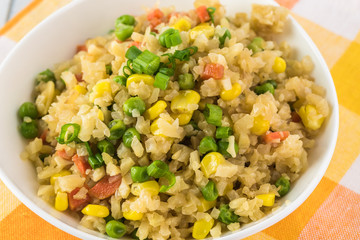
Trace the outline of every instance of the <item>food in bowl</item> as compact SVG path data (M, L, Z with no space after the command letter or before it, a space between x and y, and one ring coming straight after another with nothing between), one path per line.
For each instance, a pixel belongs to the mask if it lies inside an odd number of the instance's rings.
M329 112L324 89L314 83L311 73L313 66L309 56L297 62L288 43L278 43L272 40L274 35L283 31L287 15L286 9L270 6L253 5L250 19L243 12L227 19L223 8L216 0L210 3L197 1L194 9L187 12L175 12L174 8L150 9L147 14L136 17L125 14L116 20L115 29L107 35L87 40L85 45L78 46L77 52L73 58L39 74L36 79L35 103L25 102L19 109L21 135L30 140L21 157L34 162L40 184L38 195L60 211L66 211L79 218L81 225L116 238L128 235L141 239L176 239L216 237L227 231L239 230L241 225L258 220L279 206L281 197L288 192L292 184L306 168L308 150L314 146L316 136Z

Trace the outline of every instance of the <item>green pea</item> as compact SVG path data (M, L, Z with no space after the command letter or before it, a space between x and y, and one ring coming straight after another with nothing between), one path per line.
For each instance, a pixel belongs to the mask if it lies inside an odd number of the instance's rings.
M263 51L265 42L263 38L259 37L255 37L252 41L247 47L248 49L252 50L252 53L255 54L255 53Z
M145 103L141 98L137 97L132 97L128 99L127 99L123 105L123 110L126 115L130 116L134 116L134 112L138 112L141 115L145 112L146 108Z
M280 189L278 190L278 194L279 193L281 197L287 194L290 189L290 181L284 177L281 177L276 181L275 186L279 188L280 187Z
M43 82L47 82L51 81L55 82L56 81L54 73L49 69L47 69L44 71L39 73L36 78L36 82L38 83Z
M212 124L216 126L221 126L222 117L223 113L221 107L217 106L219 105L210 104L206 104L203 113L206 120L209 124Z
M97 143L97 147L99 150L99 151L108 153L109 155L114 156L115 152L115 148L113 144L110 142L104 139L105 140L100 141Z
M120 24L129 25L135 25L135 18L133 16L129 15L124 15L120 16L120 17L116 19L115 25L116 27L120 25Z
M206 136L200 141L199 148L199 152L200 154L204 154L210 152L216 152L218 150L218 146L217 146L215 141L212 137L208 136Z
M278 88L277 87L277 82L274 80L268 80L264 83L269 83L273 85L274 89Z
M227 224L227 225L232 223L239 222L239 216L236 215L230 208L228 204L224 204L220 206L220 213L218 219L221 222Z
M228 138L229 136L233 134L233 132L231 128L229 127L218 127L216 130L215 138L216 137L218 139Z
M218 143L218 152L222 154L225 158L230 158L231 156L227 151L227 150L229 143L225 140L220 140ZM237 143L235 141L234 145L235 143L235 151L237 155L239 151L239 147Z
M123 136L123 142L126 147L130 148L131 146L132 141L134 137L138 138L139 142L140 140L140 135L138 131L134 128L130 128L126 130Z
M116 37L121 41L124 41L128 39L132 34L134 30L134 27L129 25L125 25L120 23L118 27L116 28L114 32Z
M120 139L123 135L126 129L126 127L123 121L119 119L115 119L110 122L108 126L110 130L110 135L109 139L111 140L115 140Z
M211 180L209 180L209 181L205 187L201 189L202 194L205 200L209 201L213 201L217 199L218 197L218 192L215 183Z
M18 113L21 119L23 119L25 117L29 117L33 119L36 119L38 116L38 112L36 107L34 103L30 102L24 102L20 107Z
M254 88L254 92L258 95L265 94L263 93L269 92L273 94L274 94L274 86L270 83L265 83L259 86L257 86Z
M28 139L32 139L38 136L38 128L36 122L32 120L33 121L27 122L22 122L20 126L20 132L24 138Z
M126 226L122 223L118 221L114 220L110 220L106 225L106 232L109 237L115 238L119 238L125 235L126 233Z
M185 73L187 74L182 74L178 76L178 80L179 86L181 90L189 90L194 88L195 86L195 81L193 79L193 75L189 73Z
M150 178L147 172L147 168L146 166L140 167L142 166L133 166L135 167L131 167L130 174L131 172L131 177L134 183L135 182L144 182L149 180Z

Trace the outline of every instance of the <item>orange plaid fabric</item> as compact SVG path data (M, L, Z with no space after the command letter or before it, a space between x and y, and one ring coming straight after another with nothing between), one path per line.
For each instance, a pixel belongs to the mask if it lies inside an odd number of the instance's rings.
M281 240L304 239L360 239L360 156L360 56L360 16L357 12L360 8L360 1L356 0L343 1L339 0L276 0L279 4L291 10L292 14L308 33L320 50L326 61L333 77L340 104L340 126L336 149L329 167L325 175L316 189L300 207L283 220L263 231L247 238L248 239L276 239ZM44 221L26 207L8 190L0 180L0 239L77 239ZM34 0L26 8L4 26L0 31L0 48L9 47L18 41L31 29L49 15L72 0Z

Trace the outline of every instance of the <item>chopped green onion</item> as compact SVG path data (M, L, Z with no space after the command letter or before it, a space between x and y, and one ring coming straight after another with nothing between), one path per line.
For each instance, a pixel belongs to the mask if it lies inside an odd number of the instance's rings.
M273 85L274 89L278 88L277 87L277 82L274 80L269 80L264 83L269 83Z
M113 78L114 81L119 84L123 86L127 86L126 85L127 78L124 76L117 76Z
M143 52L135 46L131 46L127 51L125 55L126 58L132 60L134 60Z
M264 49L265 42L263 38L259 37L255 37L252 41L247 47L248 49L252 50L252 52L253 54L263 51Z
M156 33L154 32L150 32L150 35L152 35L156 37Z
M104 152L109 154L110 156L114 156L115 152L115 148L113 144L110 142L104 139L104 140L98 142L97 144L97 148L98 148L100 152Z
M217 199L218 197L218 192L215 183L211 180L209 180L209 181L205 187L201 189L202 194L205 200L209 201L213 201Z
M116 19L115 23L115 27L117 27L122 24L127 25L133 25L131 26L135 25L135 18L133 16L129 15L124 15L120 16L120 17Z
M110 76L111 74L112 76L112 72L113 73L111 64L109 64L105 66L106 68L106 74Z
M119 119L113 119L108 125L108 126L110 130L110 134L109 139L112 140L116 140L121 138L125 132L126 128L126 127L123 121Z
M276 182L275 185L278 189L280 186L280 190L279 188L278 192L281 197L287 194L290 188L290 181L284 177L280 177Z
M95 156L90 156L88 157L88 161L89 163L92 168L92 169L96 169L99 168L105 164L100 153L96 153Z
M193 127L194 130L200 130L200 129L197 124L194 120L192 120L188 123Z
M167 88L168 83L170 79L170 77L169 76L164 74L160 72L158 72L155 77L155 80L153 85L156 87L161 89L164 90Z
M219 106L212 104L206 104L205 107L203 114L204 114L206 121L210 124L212 124L216 126L221 126L222 114L222 110Z
M233 210L231 210L228 204L222 204L220 207L220 213L218 217L218 219L219 221L228 225L229 224L239 222L239 216L235 214Z
M174 69L170 68L161 67L159 70L159 72L168 76L173 76L174 74Z
M218 139L228 138L229 136L233 134L233 132L231 128L229 127L218 127L216 130L215 138L216 137Z
M199 49L195 46L194 46L181 50L176 50L173 55L172 57L181 61L188 61L190 60L190 56L194 55L198 50Z
M226 38L232 39L231 38L231 34L229 30L227 28L225 32L219 39L220 43L220 48L224 47L225 42Z
M128 66L124 66L123 69L123 73L126 78L128 78L131 74L132 76L133 72L132 69Z
M171 172L169 170L169 166L165 163L159 160L156 160L147 167L147 172L149 176L156 178L165 178L168 180L169 184L168 186L164 185L163 184L160 188L160 192L165 192L169 190L176 182L176 180L175 175Z
M80 125L75 123L69 123L62 126L61 131L59 137L56 138L59 143L62 144L67 144L77 140L78 135L80 131Z
M169 48L173 46L176 46L182 43L182 42L179 31L172 28L170 28L165 31L159 36L159 43L164 47Z
M179 86L181 90L189 90L194 88L195 86L195 81L193 79L193 75L189 73L185 73L187 74L182 74L178 76L178 80Z
M110 213L108 216L103 219L107 222L106 223L112 220L115 220Z
M263 93L270 92L272 94L274 94L274 86L270 83L265 83L259 86L257 86L254 88L254 92L258 95L265 94Z
M214 139L210 136L207 136L201 139L199 146L199 153L201 154L205 154L209 152L216 152L218 148L218 147Z
M151 176L155 178L160 178L164 176L167 171L169 171L169 166L164 162L159 160L155 160L154 162L150 164L147 168L147 172L149 176Z
M216 10L217 9L213 7L209 7L208 6L207 11L210 17L211 22L214 24L214 14Z
M136 137L140 142L140 133L134 128L130 128L126 130L123 136L123 143L126 147L130 148L134 137Z
M119 23L116 27L115 32L114 32L116 37L121 41L124 41L128 39L132 34L134 30L134 27L129 25L124 25L126 24Z
M38 135L38 128L36 122L37 121L32 120L29 122L22 122L20 126L20 132L23 137L27 139L31 139L37 137Z
M140 54L133 62L133 69L135 72L140 74L143 73L150 75L154 75L154 73L158 70L160 63L160 57L147 50L146 50Z
M150 178L147 172L147 168L146 166L140 167L142 166L133 166L130 171L133 182L144 182L149 180Z
M222 154L225 158L229 158L231 157L230 153L227 152L227 149L229 145L229 144L230 143L225 140L222 140L218 141L218 152ZM234 144L235 152L237 155L239 151L239 147L237 143L235 142Z
M51 81L55 82L56 81L54 73L49 69L47 69L44 71L39 73L36 78L36 82L38 83L43 82L47 82Z
M123 110L126 115L133 117L137 116L136 112L141 115L145 112L146 108L145 102L139 97L131 97L125 101L123 105Z

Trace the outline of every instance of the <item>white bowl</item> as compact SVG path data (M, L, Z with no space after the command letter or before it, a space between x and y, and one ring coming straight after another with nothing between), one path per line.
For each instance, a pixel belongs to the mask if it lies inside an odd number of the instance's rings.
M75 52L76 45L81 44L88 38L106 34L113 26L115 18L123 14L141 14L143 6L151 7L156 1L94 0L79 0L71 3L46 19L21 40L3 63L0 69L0 108L2 112L0 124L3 128L0 146L0 177L10 190L29 208L45 220L66 232L83 239L101 239L107 237L96 232L80 227L76 220L65 214L58 212L37 197L37 177L32 163L22 161L18 155L23 151L24 143L18 132L17 109L25 101L29 100L36 74L46 68L51 67L55 64L71 58ZM316 147L309 153L309 167L296 182L289 193L281 200L289 202L257 222L242 226L241 230L224 234L219 239L225 240L238 239L254 234L276 223L294 211L312 193L327 169L333 153L338 133L338 104L334 85L330 74L325 62L320 53L310 38L294 19L290 17L285 32L279 36L279 40L286 39L289 44L297 50L298 58L309 54L316 65L313 74L317 83L326 89L326 98L331 107L331 113L321 133L317 138ZM222 4L226 7L228 16L240 12L250 12L251 3L271 4L276 5L272 0L244 0L240 1L228 0L222 0ZM176 6L177 10L187 10L193 7L192 0L177 1L173 0L163 0L159 6Z

